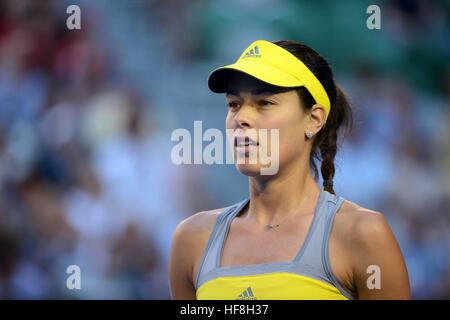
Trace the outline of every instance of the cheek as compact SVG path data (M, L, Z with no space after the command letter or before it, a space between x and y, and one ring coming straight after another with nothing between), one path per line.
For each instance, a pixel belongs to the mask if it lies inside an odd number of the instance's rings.
M234 128L233 127L233 119L229 111L228 113L227 111L227 115L225 121L225 128L228 129Z
M278 141L278 146L271 144L270 148L278 148L280 162L293 157L301 152L305 143L303 137L303 125L300 116L294 112L290 114L280 114L274 115L267 119L261 127L272 129L279 129L278 133L279 137Z
M225 120L226 138L225 144L226 143L233 151L234 145L233 134L234 130L233 117L230 112L228 112Z

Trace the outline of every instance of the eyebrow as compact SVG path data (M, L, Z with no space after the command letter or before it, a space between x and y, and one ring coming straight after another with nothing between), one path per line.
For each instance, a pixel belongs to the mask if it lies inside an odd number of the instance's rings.
M277 94L277 92L269 91L266 89L253 89L255 90L250 90L250 92L252 95L261 96L268 96ZM240 98L242 98L237 90L232 90L228 92L227 91L226 96L232 95Z

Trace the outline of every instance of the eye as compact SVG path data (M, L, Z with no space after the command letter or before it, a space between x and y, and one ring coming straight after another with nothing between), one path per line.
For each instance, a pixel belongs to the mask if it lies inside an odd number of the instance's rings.
M258 103L258 105L264 107L268 107L272 105L273 105L275 104L271 101L264 99L262 101L261 99Z
M228 104L228 108L233 110L238 108L239 107L239 103L235 101L229 101Z

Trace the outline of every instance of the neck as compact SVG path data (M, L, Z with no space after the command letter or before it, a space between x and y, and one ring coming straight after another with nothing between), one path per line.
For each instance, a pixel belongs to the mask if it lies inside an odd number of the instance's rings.
M276 175L268 180L264 180L259 177L249 177L249 183L250 203L248 211L249 215L257 220L258 224L264 225L276 223L282 219L299 214L312 214L316 204L320 193L320 189L313 177L308 166L299 166L298 163L290 168L285 168Z

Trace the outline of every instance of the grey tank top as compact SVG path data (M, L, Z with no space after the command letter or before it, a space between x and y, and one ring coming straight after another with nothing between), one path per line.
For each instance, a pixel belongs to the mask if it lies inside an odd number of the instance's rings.
M232 221L248 203L249 199L247 198L240 202L225 208L219 215L216 221L203 255L201 263L195 279L195 289L197 290L200 286L206 282L219 277L234 276L241 276L279 272L287 272L307 276L325 282L334 286L345 296L350 299L355 299L352 295L340 285L331 271L328 252L329 238L331 231L333 219L343 202L345 198L331 194L321 187L319 199L316 205L314 216L303 244L293 260L289 262L272 262L266 263L227 267L221 267L220 262L225 241Z

